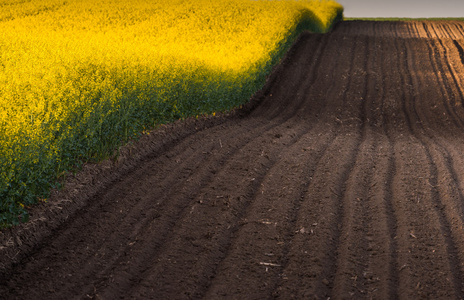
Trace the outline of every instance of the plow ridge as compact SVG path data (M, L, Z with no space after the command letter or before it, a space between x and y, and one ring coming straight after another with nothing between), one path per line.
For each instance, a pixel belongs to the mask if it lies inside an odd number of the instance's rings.
M396 159L394 149L394 134L391 128L391 122L389 122L385 109L387 87L384 85L381 77L376 80L376 86L379 90L379 115L376 117L382 121L378 123L381 128L384 143L386 143L386 149L379 151L379 157L381 160L380 166L385 166L384 173L380 172L374 174L374 183L385 183L384 187L380 191L375 193L374 199L379 211L381 225L377 230L377 234L381 236L378 240L383 242L385 246L382 253L390 254L384 257L379 258L385 261L377 261L377 268L382 265L386 260L384 271L387 272L389 280L384 279L384 290L379 291L387 298L398 298L399 279L398 272L400 269L398 265L398 244L397 240L398 234L398 218L393 200L394 194L394 179L397 174ZM376 50L374 57L379 58L376 63L381 74L388 72L383 63L385 53ZM388 51L388 44L383 40L378 41L380 48ZM381 142L378 142L380 148ZM380 267L380 273L383 268Z
M89 198L72 209L59 202L64 206L37 215L45 218L62 220L42 233L15 236L15 230L2 233L0 249L0 298L11 299L241 299L422 299L464 299L464 156L461 151L464 144L464 62L463 53L464 23L456 21L436 22L341 22L327 35L303 33L270 77L266 85L246 108L221 116L198 121L188 120L157 131L137 144L141 149L136 160L125 156L124 162L101 166L106 172L95 170L82 181L91 183L92 193L80 196L85 188L76 188L72 197L57 193L66 199ZM24 225L25 229L43 228L36 225Z
M460 44L457 40L453 40L453 44L454 44L459 53L459 56L461 60L461 62L464 66L464 50Z

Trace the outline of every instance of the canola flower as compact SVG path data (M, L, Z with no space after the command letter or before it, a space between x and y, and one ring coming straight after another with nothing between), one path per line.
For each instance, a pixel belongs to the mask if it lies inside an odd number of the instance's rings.
M97 161L108 156L121 144L138 135L146 128L181 118L227 110L245 103L264 83L266 76L301 30L309 29L316 32L327 32L342 16L343 7L331 0L106 0L99 1L83 0L0 0L0 228L27 219L27 207L47 197L61 175L87 161Z

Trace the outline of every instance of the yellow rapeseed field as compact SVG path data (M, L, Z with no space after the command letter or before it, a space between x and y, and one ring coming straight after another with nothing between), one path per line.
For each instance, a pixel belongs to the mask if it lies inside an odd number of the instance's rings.
M26 207L46 197L60 175L79 166L82 162L104 158L120 145L139 134L144 128L181 118L231 109L244 103L264 83L265 77L298 33L305 29L321 32L327 31L342 15L342 7L334 1L303 0L38 0L0 0L0 228L27 218Z

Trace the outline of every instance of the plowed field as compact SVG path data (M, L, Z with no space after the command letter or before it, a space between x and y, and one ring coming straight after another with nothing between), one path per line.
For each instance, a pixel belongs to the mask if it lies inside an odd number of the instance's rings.
M32 223L3 234L3 270L0 274L0 299L70 299L74 298L123 299L319 299L464 298L464 22L341 22L329 35L303 34L271 76L267 85L254 99L252 107L223 116L200 121L192 120L159 129L138 144L149 150L133 149L136 157L87 170L88 179L76 177L75 188L67 188L68 197L81 206L57 199L52 209L45 204L38 208Z

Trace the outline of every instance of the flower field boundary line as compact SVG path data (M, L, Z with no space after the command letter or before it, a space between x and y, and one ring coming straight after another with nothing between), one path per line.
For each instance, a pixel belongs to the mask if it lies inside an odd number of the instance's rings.
M139 137L149 129L175 120L227 111L245 104L255 92L261 89L272 68L281 58L301 31L326 32L342 18L343 7L333 1L302 1L200 0L193 2L182 0L154 1L133 1L111 0L95 3L89 0L80 1L34 0L24 3L8 3L0 0L0 151L0 229L28 220L28 208L40 201L46 201L52 189L59 189L64 178L88 162L95 162L117 155L119 147Z

